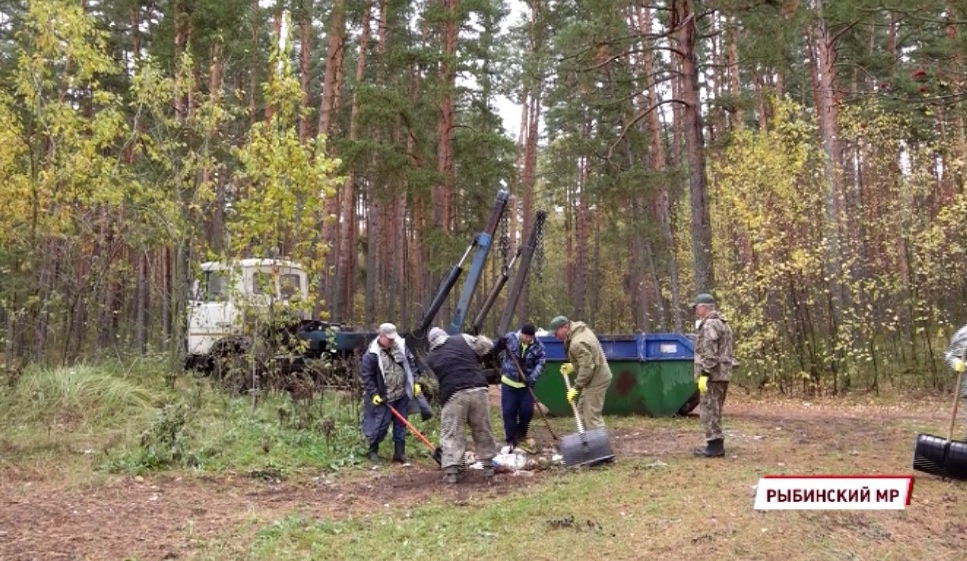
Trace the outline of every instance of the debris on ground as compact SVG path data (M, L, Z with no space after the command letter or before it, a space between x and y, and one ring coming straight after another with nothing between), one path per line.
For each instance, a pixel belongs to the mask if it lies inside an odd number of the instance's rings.
M557 453L555 448L546 448L539 454L529 454L520 448L512 448L504 446L492 460L495 473L508 473L515 474L519 472L549 469L552 465L563 465L563 456ZM483 469L483 465L472 451L466 451L464 457L463 468L476 470Z

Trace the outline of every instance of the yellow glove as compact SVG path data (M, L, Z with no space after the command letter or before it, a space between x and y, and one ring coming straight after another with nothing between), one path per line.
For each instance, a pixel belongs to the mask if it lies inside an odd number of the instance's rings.
M372 399L372 401L373 405L378 406L383 402L382 398L377 394L375 394Z
M578 394L578 390L573 388L572 388L568 390L567 395L567 401L570 403L574 401Z
M570 363L565 363L561 365L560 370L563 374L568 375L572 373L573 371L573 365Z
M952 362L952 367L954 371L959 373L964 371L967 367L967 363L963 359L959 358L954 358Z
M421 387L419 383L414 383L413 388L413 393L414 397L418 397L420 395L421 391Z
M699 378L698 385L699 390L702 394L706 393L707 389L707 385L708 377L704 375Z

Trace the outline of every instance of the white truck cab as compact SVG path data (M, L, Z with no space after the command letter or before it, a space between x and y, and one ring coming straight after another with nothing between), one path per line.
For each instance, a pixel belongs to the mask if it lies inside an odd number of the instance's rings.
M298 264L285 260L250 258L231 263L208 262L200 264L201 274L193 283L189 299L189 311L187 351L189 356L202 357L210 355L213 345L220 339L235 335L242 335L242 312L246 309L268 308L271 304L288 306L295 302L308 302L308 279L305 270ZM297 312L303 320L307 318L308 312Z

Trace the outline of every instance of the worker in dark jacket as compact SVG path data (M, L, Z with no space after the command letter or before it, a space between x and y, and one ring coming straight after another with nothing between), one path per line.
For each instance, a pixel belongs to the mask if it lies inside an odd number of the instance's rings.
M488 337L463 334L451 336L441 329L435 327L428 332L430 351L427 361L429 369L433 371L439 382L439 400L442 406L441 418L441 430L442 466L444 470L444 481L450 485L458 482L459 469L464 459L466 441L464 426L469 423L477 457L482 462L485 477L489 478L493 476L492 458L496 455L497 449L491 427L488 394L488 383L479 359L493 350L493 343Z
M529 453L534 453L533 439L527 440L529 425L532 419L534 410L533 387L541 373L545 363L545 349L542 343L536 339L536 327L530 323L525 323L518 332L511 332L495 341L494 354L501 354L501 405L505 439L510 451L518 447Z
M394 462L406 463L405 448L406 425L394 416L388 406L392 407L402 416L408 416L410 401L422 393L417 378L420 374L413 356L407 349L395 326L389 322L379 326L377 337L371 343L361 362L360 380L363 388L362 421L362 431L369 444L369 459L373 462L378 462L378 446L386 436L391 420L393 424Z

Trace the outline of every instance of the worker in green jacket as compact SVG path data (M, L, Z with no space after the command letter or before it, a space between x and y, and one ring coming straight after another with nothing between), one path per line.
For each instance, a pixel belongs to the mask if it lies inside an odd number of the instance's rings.
M603 350L596 336L584 322L570 320L564 316L557 316L551 320L548 330L552 332L556 338L562 341L565 355L568 361L560 368L563 373L575 372L575 378L567 397L569 402L580 396L577 407L586 429L605 428L602 412L606 394L613 376Z

